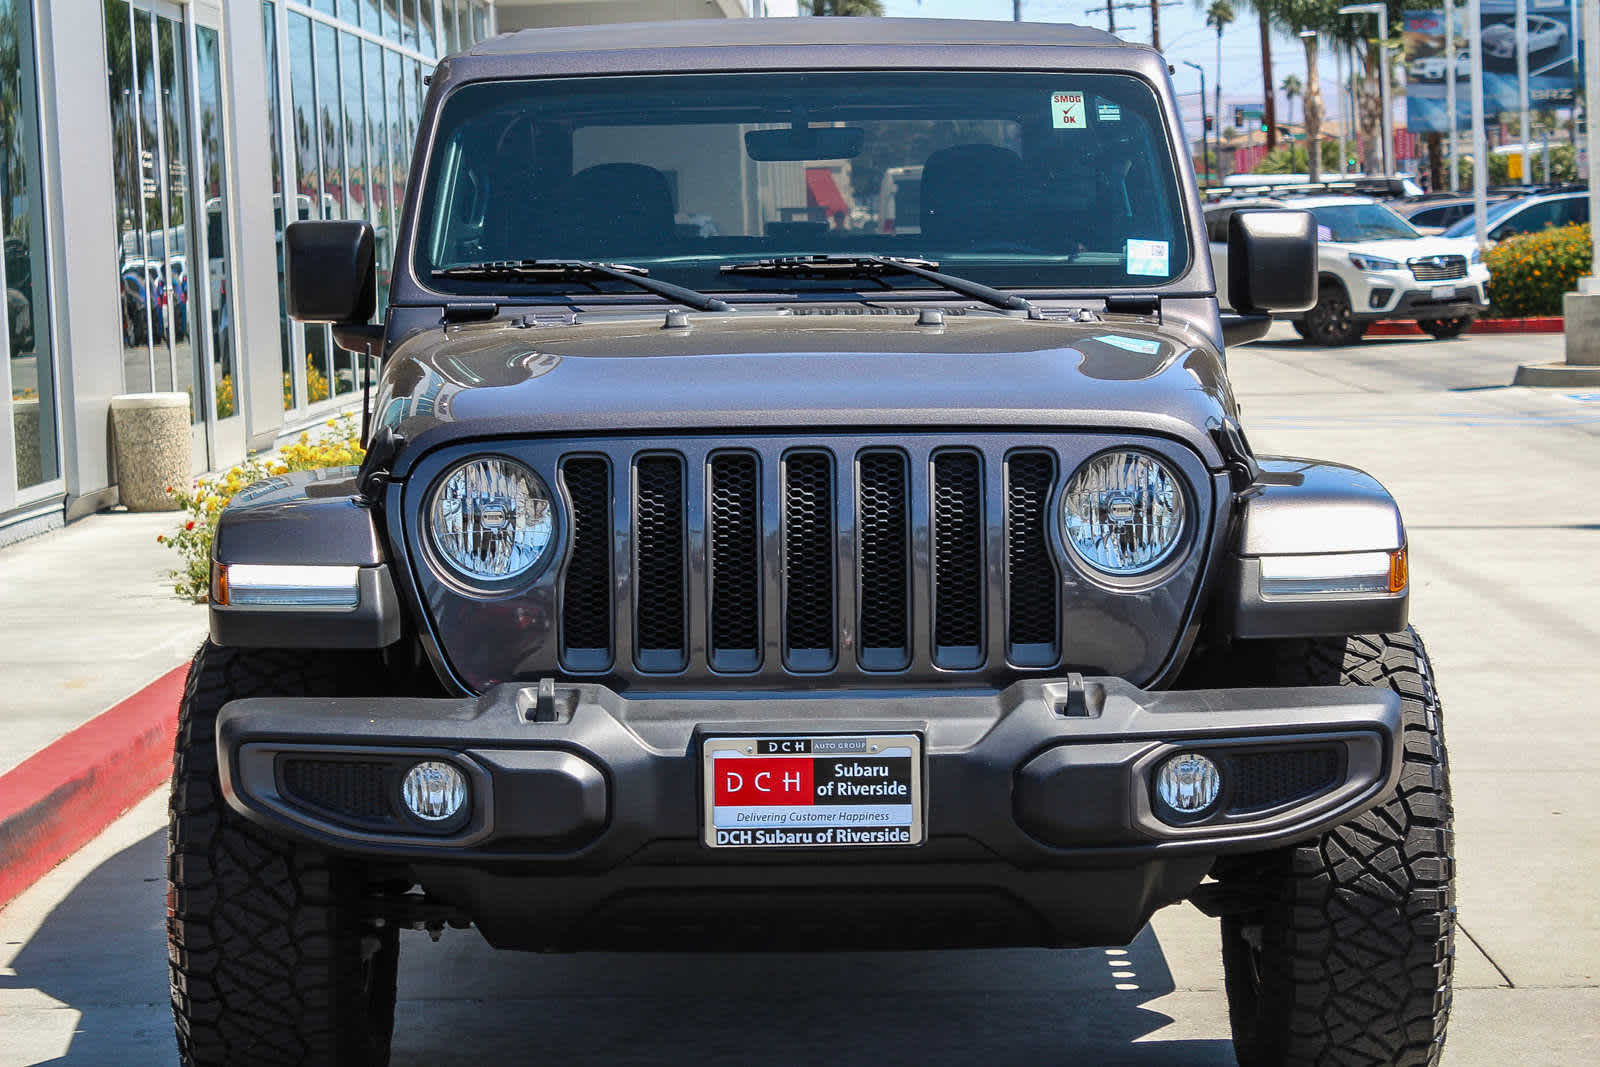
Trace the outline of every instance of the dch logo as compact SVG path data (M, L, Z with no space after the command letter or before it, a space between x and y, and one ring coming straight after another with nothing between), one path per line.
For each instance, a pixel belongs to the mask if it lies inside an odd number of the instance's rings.
M715 773L715 802L720 805L812 804L814 795L812 765L809 759L757 759L719 760Z

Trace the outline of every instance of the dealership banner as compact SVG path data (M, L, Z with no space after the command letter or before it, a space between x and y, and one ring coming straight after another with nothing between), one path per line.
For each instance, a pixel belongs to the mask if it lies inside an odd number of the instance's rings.
M1471 105L1470 46L1466 8L1457 8L1453 19L1456 40L1455 71L1447 71L1443 10L1405 12L1403 28L1406 69L1407 127L1416 133L1448 130L1446 79L1453 76L1456 84L1458 125L1469 122ZM1527 0L1529 107L1536 109L1572 106L1578 73L1576 60L1577 16L1573 0ZM1514 0L1481 0L1484 94L1484 109L1486 117L1519 110Z

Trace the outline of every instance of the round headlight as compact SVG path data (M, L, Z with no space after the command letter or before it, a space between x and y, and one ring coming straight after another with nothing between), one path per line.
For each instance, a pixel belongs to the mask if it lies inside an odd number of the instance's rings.
M1092 458L1079 467L1070 480L1063 497L1063 528L1068 545L1089 565L1110 575L1132 575L1147 571L1162 562L1177 545L1183 530L1186 510L1185 497L1177 476L1162 461L1144 452L1116 450Z
M553 540L554 518L551 498L542 481L524 465L506 458L492 457L469 461L454 468L435 485L429 507L429 530L433 545L448 565L468 579L498 581L516 577L530 570L543 558Z

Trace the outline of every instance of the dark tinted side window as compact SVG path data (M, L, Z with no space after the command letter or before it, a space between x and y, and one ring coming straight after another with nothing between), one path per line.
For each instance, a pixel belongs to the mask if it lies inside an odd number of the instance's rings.
M1451 209L1447 206L1423 209L1413 213L1409 216L1409 220L1416 226L1438 227L1446 225L1452 220L1450 216Z
M1496 228L1494 235L1497 240L1521 234L1539 231L1548 227L1562 224L1565 211L1561 201L1547 201L1540 203L1532 204L1515 213Z
M1566 221L1569 224L1590 222L1590 206L1589 199L1586 195L1581 197L1573 197L1564 202L1567 209Z

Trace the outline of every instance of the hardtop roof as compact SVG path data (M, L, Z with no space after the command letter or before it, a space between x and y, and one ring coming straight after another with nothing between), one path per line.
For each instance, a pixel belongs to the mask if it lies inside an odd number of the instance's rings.
M462 54L469 56L500 56L720 47L847 46L982 46L1138 48L1103 31L1079 25L970 20L911 18L802 17L715 20L703 19L527 29L488 38Z

